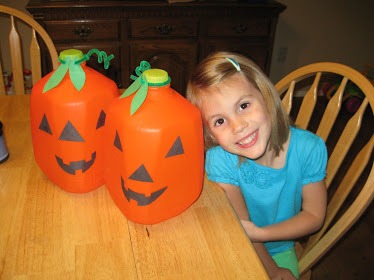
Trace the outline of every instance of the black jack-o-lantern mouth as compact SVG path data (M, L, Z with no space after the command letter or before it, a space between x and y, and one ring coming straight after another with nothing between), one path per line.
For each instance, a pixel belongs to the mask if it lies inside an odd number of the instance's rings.
M130 198L131 199L135 200L138 204L138 206L146 206L151 204L158 198L162 195L167 188L168 187L165 187L154 192L149 196L147 196L144 194L136 192L129 188L127 190L125 187L124 181L122 177L121 178L121 184L122 190L127 200L130 202Z
M124 195L129 203L131 199L136 201L138 204L138 206L146 206L151 204L163 194L168 187L166 186L154 192L152 192L150 196L146 196L144 193L140 193L133 190L125 187L124 180L121 175L121 187ZM129 178L131 180L149 183L154 183L143 163ZM173 144L168 152L165 157L168 158L184 154L184 150L181 139L180 137L177 137ZM116 133L113 144L119 151L123 152L121 141L117 130Z
M55 156L58 164L66 173L73 175L75 175L76 171L78 170L82 170L82 174L83 173L89 169L94 163L96 158L96 151L92 153L91 158L89 161L82 160L69 162L71 163L69 164L65 164L61 158L57 156Z

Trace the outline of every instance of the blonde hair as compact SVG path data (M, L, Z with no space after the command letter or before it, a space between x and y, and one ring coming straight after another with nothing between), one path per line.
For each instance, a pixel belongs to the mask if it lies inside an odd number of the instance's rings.
M255 63L246 57L242 55L234 53L221 51L213 53L203 60L194 70L187 86L187 99L200 109L204 95L208 93L207 89L229 78L238 73L242 75L255 87L260 91L265 102L267 110L270 116L272 129L269 142L269 148L274 151L275 156L278 156L289 136L289 127L293 124L283 106L280 97L273 84ZM205 124L204 127L205 147L206 149L219 145L209 131ZM238 66L233 63L232 60L238 64Z

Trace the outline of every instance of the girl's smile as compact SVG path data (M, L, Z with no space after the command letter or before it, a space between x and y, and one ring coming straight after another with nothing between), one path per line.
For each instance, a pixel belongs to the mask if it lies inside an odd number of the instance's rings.
M247 148L253 146L257 140L258 130L255 131L255 132L245 137L241 140L237 142L238 145L243 148Z

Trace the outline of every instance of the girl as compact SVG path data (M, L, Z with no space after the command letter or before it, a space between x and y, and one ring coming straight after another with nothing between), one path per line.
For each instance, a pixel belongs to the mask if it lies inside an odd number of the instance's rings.
M187 98L200 109L204 123L206 154L205 170L209 179L218 183L224 190L229 200L241 221L249 237L252 241L271 278L290 278L288 269L298 278L298 265L293 240L317 231L322 225L325 217L327 196L324 179L326 174L327 154L326 146L322 139L310 132L294 127L282 104L279 96L274 87L266 76L254 63L244 56L227 52L218 52L212 54L199 64L193 73L187 88ZM267 250L263 250L261 243L264 243Z

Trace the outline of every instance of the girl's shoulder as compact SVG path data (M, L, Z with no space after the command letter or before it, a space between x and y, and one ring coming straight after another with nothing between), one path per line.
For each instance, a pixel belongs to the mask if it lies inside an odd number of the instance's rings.
M208 149L206 154L205 163L205 170L207 174L209 180L217 182L225 183L234 185L239 187L238 176L239 171L238 166L238 158L237 156L226 151L219 146Z
M238 158L238 156L234 154L230 153L225 150L220 146L216 146L207 150L206 155L207 160L223 160L233 162L237 162Z
M312 132L307 130L295 127L292 127L290 128L291 132L291 141L303 144L303 143L307 144L310 143L320 144L324 144L324 141L319 136Z
M322 138L321 138L317 135L314 133L304 129L293 127L291 127L291 140L290 145L292 150L297 153L306 156L310 155L311 153L315 153L319 150L319 153L326 153L327 149L325 143Z

